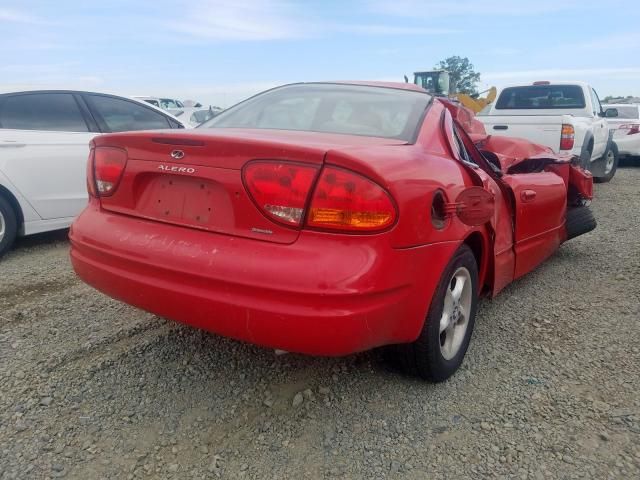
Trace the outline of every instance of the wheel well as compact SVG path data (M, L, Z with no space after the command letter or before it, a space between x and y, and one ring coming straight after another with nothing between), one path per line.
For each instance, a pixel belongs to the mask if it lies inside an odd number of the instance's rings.
M475 258L478 269L479 279L481 287L485 283L486 277L486 264L484 252L485 245L483 237L481 233L477 231L475 231L465 238L464 242L472 251Z
M24 221L23 213L19 203L12 193L7 189L4 186L0 185L0 196L6 199L11 206L16 214L17 218L17 222L18 232L21 229Z

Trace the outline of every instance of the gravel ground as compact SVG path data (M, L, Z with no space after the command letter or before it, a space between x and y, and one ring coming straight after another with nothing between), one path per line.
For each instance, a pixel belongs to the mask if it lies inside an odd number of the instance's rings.
M498 298L481 302L476 329L463 369L448 382L434 386L393 372L375 352L337 359L283 355L221 338L166 321L111 300L78 281L70 268L65 232L24 239L0 264L0 479L64 478L244 478L248 479L325 478L448 478L640 478L640 191L640 168L622 169L610 184L597 186L593 208L600 224L596 231L567 243L546 264L505 290Z

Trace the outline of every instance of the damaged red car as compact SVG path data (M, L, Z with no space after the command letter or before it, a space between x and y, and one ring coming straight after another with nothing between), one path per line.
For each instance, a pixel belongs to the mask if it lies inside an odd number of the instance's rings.
M273 89L241 102L193 131L155 131L101 135L93 140L88 165L89 204L71 227L71 259L76 272L84 281L112 297L161 316L228 337L271 348L314 355L344 355L387 345L409 370L430 381L441 381L452 375L463 361L473 330L478 297L495 295L513 280L529 272L554 253L564 241L595 228L595 221L587 205L592 196L592 177L567 158L524 140L489 136L468 111L447 100L433 97L415 85L355 82L294 84Z

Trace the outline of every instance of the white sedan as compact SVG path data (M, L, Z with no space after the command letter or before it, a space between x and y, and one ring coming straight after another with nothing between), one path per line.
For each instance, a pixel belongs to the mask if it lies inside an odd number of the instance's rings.
M619 150L619 155L624 156L640 156L640 105L636 104L610 104L602 106L604 109L615 108L618 112L618 116L613 118L607 118L607 122L614 133L613 138Z
M102 133L138 130L191 128L165 111L140 101L106 94L59 90L0 93L0 257L9 249L16 236L27 235L69 227L74 218L84 207L87 201L86 184L86 166L90 139Z

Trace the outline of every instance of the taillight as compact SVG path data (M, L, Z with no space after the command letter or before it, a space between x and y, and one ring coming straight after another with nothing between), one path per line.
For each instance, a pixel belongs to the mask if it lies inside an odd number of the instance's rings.
M575 131L573 126L568 124L562 124L561 136L560 145L560 150L569 150L573 149L574 145L575 137Z
M626 124L619 126L619 130L628 130L627 135L630 135L640 133L640 124Z
M397 211L389 195L381 186L366 178L353 172L329 166L324 168L314 191L306 226L325 229L358 232L378 231L390 226L396 221Z
M304 217L305 205L313 183L318 171L317 167L284 162L278 162L259 161L247 164L243 170L244 183L249 193L259 208L269 217L279 222L292 226L300 226Z
M98 196L107 196L114 193L123 174L127 160L127 154L125 150L113 147L96 147L93 153L93 169L95 185L95 190Z
M88 158L87 162L86 171L86 176L87 190L90 197L97 197L97 193L95 185L94 172L94 158L95 148L91 147Z

